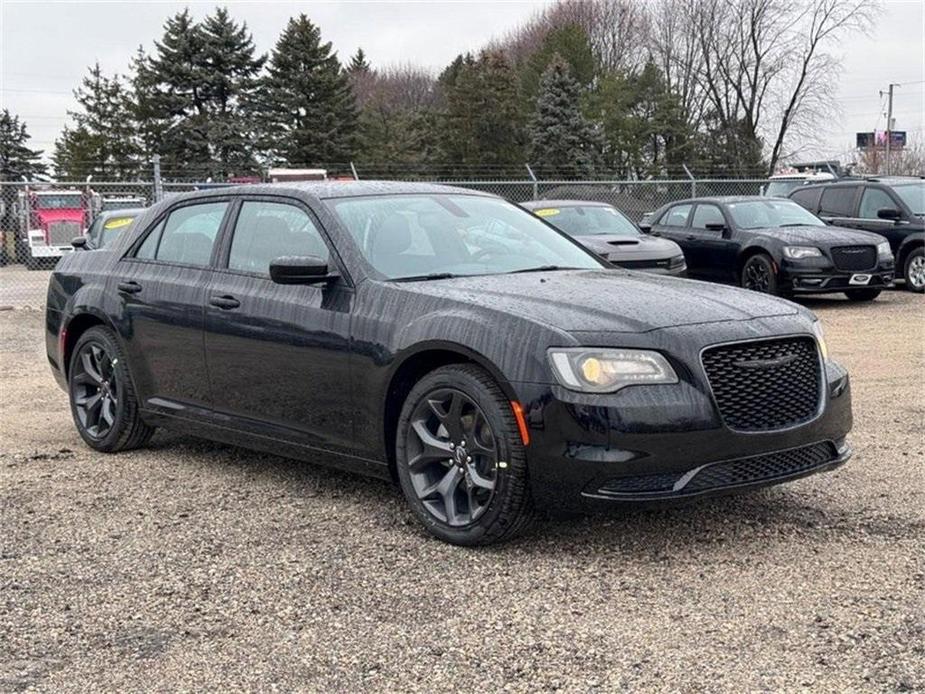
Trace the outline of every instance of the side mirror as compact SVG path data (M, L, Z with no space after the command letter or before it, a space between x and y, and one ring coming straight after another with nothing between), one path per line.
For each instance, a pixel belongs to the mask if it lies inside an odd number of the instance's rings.
M71 245L75 250L84 249L88 246L88 238L85 236L80 236L72 239Z
M877 217L880 219L896 221L901 219L902 215L899 209L891 208L880 208L877 212Z
M327 262L316 256L283 256L271 261L269 268L271 280L278 284L313 284L326 283L337 277L337 273L329 273Z
M642 221L637 225L641 232L645 234L650 234L652 231L652 225L650 222Z

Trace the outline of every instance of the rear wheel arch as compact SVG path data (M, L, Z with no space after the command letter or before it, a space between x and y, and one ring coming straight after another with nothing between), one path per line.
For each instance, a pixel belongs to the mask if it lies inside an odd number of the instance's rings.
M74 315L64 326L65 336L64 346L62 357L62 368L65 378L69 376L68 372L72 353L77 342L84 333L91 328L96 326L111 327L108 323L95 313L86 312Z
M480 366L488 372L506 396L511 400L516 398L513 388L497 367L483 355L460 344L435 341L419 345L410 352L406 353L393 371L383 401L383 434L386 457L390 471L394 480L396 473L396 460L395 456L397 429L402 407L406 398L416 383L427 374L443 366L451 364L472 364Z

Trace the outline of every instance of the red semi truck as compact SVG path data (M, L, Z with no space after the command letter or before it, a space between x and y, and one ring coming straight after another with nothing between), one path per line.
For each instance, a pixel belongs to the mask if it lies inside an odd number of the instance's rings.
M17 206L20 235L18 240L17 259L31 269L49 268L65 253L73 251L71 240L85 233L92 210L92 194L73 189L57 190L36 190L28 188L18 194Z

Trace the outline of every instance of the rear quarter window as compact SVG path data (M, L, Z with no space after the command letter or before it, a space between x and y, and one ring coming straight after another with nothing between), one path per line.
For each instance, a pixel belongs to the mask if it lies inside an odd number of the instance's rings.
M812 212L816 212L818 208L819 200L822 188L811 189L799 189L794 191L789 197L793 201Z

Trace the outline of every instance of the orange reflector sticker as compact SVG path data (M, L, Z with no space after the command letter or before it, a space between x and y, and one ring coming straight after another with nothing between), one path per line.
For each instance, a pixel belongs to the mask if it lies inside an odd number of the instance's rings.
M522 441L525 446L529 445L530 439L529 433L525 419L523 409L520 403L516 401L511 401L511 405L518 427Z

